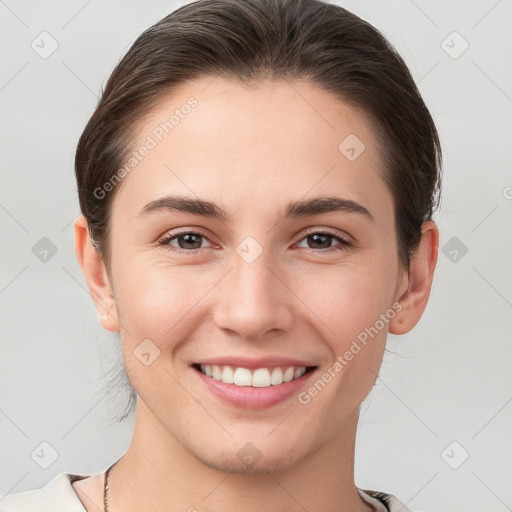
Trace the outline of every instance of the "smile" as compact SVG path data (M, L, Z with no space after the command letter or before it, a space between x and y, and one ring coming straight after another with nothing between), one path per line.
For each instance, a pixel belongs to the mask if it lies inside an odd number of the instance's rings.
M201 373L217 381L242 387L253 387L262 388L279 385L290 382L301 377L307 372L315 368L314 366L287 366L270 368L264 367L251 370L243 367L236 367L229 365L194 365Z

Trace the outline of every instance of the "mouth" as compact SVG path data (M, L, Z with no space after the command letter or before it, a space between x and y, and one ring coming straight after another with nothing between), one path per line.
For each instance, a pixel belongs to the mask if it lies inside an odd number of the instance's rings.
M299 379L306 374L315 370L318 366L294 366L290 365L270 367L262 367L249 369L241 366L226 365L204 364L195 363L191 366L203 375L215 381L240 387L266 388L282 386L283 385Z

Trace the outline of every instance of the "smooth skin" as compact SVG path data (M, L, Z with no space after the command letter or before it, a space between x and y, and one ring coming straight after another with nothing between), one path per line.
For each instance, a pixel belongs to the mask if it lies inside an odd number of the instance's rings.
M118 185L111 214L111 267L108 272L90 240L86 220L82 215L74 222L76 253L104 329L121 335L124 363L138 397L134 432L127 452L112 469L109 496L110 510L127 512L145 510L181 512L194 508L203 511L367 511L371 508L361 500L354 483L354 449L360 406L377 379L388 333L405 334L417 324L428 302L438 251L439 231L433 220L423 223L421 244L408 272L399 265L392 195L382 179L383 164L372 123L363 112L343 102L316 85L305 81L265 80L252 88L224 78L205 78L181 86L160 102L140 124L132 149L138 149L157 127L192 96L199 102ZM274 355L304 359L319 367L320 376L349 348L352 341L398 301L402 308L307 406L292 398L263 410L241 409L225 403L204 388L191 364L201 358L229 355L251 357ZM368 209L374 219L356 212L328 212L300 218L282 218L287 203L330 195L355 201ZM228 211L226 221L167 209L138 216L146 204L171 193L209 201ZM75 483L92 498L86 505L88 511L102 510L102 477ZM352 162L337 147L351 133L365 143L365 150ZM133 353L145 338L159 348L160 355L147 367ZM250 264L236 250L247 236L256 240L263 252ZM236 453L249 442L262 454L256 465L247 467ZM329 228L352 242L351 246L343 245L334 237L317 240L305 231L312 227L315 234ZM182 234L199 230L202 236L190 239L178 237L161 246L158 242L168 233Z

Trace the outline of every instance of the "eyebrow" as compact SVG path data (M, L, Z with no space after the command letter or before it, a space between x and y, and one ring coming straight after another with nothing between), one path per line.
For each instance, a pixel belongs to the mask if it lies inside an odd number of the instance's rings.
M175 211L189 213L206 217L227 221L230 217L226 210L212 202L185 196L168 195L150 202L144 206L136 217L140 217L156 211ZM332 212L353 213L360 214L374 221L374 219L369 210L360 204L350 199L329 196L327 197L318 197L307 200L292 202L288 204L285 210L284 218L295 217L303 217Z

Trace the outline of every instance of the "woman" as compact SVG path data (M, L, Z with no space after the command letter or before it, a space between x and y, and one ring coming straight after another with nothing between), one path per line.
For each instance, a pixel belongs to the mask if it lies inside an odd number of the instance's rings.
M354 483L354 449L360 405L372 388L379 371L388 333L405 334L415 326L426 308L437 258L439 233L433 218L440 188L441 150L435 126L403 60L375 28L343 8L314 0L199 0L175 11L142 34L113 71L95 111L80 138L76 154L76 174L82 215L75 222L76 253L105 330L120 333L124 366L137 397L134 434L127 452L104 472L94 475L60 474L43 488L5 497L0 510L138 511L142 510L191 511L271 510L408 511L406 505L389 493L360 489Z

